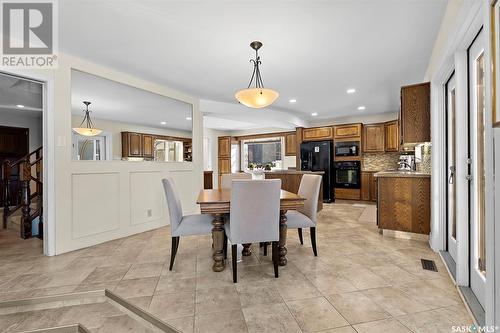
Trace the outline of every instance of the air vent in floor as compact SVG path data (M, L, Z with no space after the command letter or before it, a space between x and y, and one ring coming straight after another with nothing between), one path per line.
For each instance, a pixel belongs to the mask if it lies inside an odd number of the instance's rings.
M435 263L433 260L423 259L421 259L421 261L423 269L437 272L438 271Z

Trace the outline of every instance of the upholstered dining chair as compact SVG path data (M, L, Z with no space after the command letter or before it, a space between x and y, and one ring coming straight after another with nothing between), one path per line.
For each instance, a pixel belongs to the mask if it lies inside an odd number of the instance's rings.
M221 188L224 189L231 189L231 185L233 180L237 180L248 179L248 180L252 179L252 175L248 173L240 172L242 173L236 173L222 174L221 177Z
M310 233L311 243L314 255L317 256L316 237L316 230L318 199L322 179L322 175L304 174L302 177L301 182L299 186L298 195L306 199L304 203L304 206L297 210L291 210L286 213L287 220L286 224L288 229L298 229L298 233L300 242L303 245L302 228L310 228Z
M230 213L229 218L224 225L225 231L225 238L227 237L231 243L232 257L233 282L237 283L237 244L241 244L259 242L272 242L272 255L275 277L278 278L278 252L279 230L281 180L277 179L271 180L234 180L232 183Z
M175 186L175 184L172 178L169 177L162 180L167 202L169 212L171 233L172 240L171 255L169 270L171 271L174 263L175 258L180 242L180 236L195 235L201 235L210 234L212 229L212 224L213 216L206 214L183 215L181 203L178 192Z

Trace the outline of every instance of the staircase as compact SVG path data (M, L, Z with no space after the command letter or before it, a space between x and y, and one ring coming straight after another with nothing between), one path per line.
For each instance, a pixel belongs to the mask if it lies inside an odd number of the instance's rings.
M3 228L19 228L21 238L27 239L32 237L32 227L33 221L37 222L39 239L43 237L43 190L42 169L43 163L42 146L22 158L12 163L8 161L4 162L1 167L1 189L4 195L3 218ZM10 189L13 182L18 182L19 193L10 193ZM19 204L15 206L10 206L10 199L13 195L17 195ZM18 174L20 177L12 177L12 174Z

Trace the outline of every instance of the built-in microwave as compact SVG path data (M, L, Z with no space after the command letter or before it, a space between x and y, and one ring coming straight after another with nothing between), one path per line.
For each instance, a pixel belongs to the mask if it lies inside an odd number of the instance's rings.
M361 141L342 141L338 142L335 142L335 156L359 156L360 148L359 150L360 142Z

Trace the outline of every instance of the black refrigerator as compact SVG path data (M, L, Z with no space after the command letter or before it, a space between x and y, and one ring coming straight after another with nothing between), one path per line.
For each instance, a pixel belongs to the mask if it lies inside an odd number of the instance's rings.
M301 164L300 166L302 171L324 171L323 180L323 202L331 202L335 200L332 187L333 167L333 141L329 140L327 141L319 141L305 142L301 144L300 155Z

